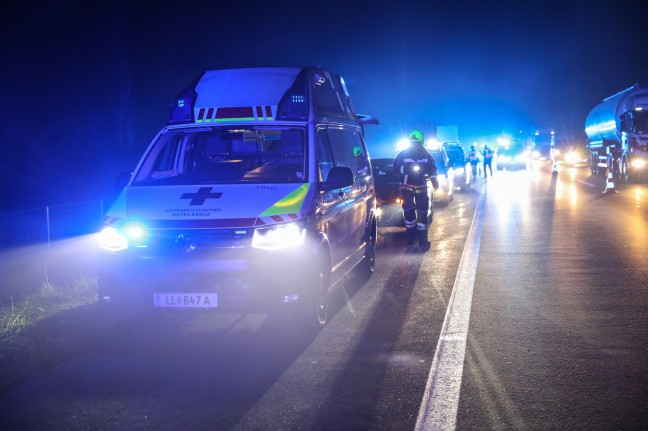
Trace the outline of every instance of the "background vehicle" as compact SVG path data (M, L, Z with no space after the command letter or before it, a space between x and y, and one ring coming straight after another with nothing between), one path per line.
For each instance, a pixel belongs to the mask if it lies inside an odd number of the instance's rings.
M377 159L371 159L377 202L377 216L378 226L383 227L399 227L404 226L403 214L401 205L402 203L400 191L400 176L393 171L393 159L389 158L381 158Z
M636 84L605 99L591 110L586 119L585 129L588 139L588 145L590 152L590 167L593 174L605 174L605 169L610 168L614 175L627 182L641 173L644 177L648 160L648 88Z
M540 130L536 130L532 137L532 144L531 155L534 159L543 161L551 159L551 149L555 147L555 134L554 130L548 129L542 129Z
M454 185L455 187L454 171L448 155L443 147L440 146L429 148L427 149L434 159L437 169L437 179L440 187L434 192L433 198L434 202L438 202L442 205L447 205L454 199Z
M379 227L404 227L404 224L400 186L401 177L393 171L393 158L380 158L376 159L371 159L371 163L373 172L377 201L377 208L376 212L377 223ZM435 194L430 181L427 185L428 197L431 204L433 202ZM432 215L432 204L428 214L429 223Z
M519 140L510 140L498 142L496 152L496 165L498 170L501 169L507 170L512 169L526 169L528 160L528 153L523 143Z
M556 154L557 163L568 167L583 166L589 165L589 151L585 139L579 139L574 138L556 142Z
M469 178L467 170L468 169L466 155L464 148L459 142L443 142L442 147L446 152L454 174L454 186L460 190L466 190L469 186Z

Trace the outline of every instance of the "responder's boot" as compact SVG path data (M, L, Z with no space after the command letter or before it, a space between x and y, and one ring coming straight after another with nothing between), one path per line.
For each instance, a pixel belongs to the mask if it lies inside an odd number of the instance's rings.
M416 237L416 228L408 228L407 230L406 237L406 241L407 245L413 245L415 241Z
M419 247L421 251L426 251L430 249L431 244L428 238L428 230L426 229L424 230L420 230L418 231L419 241Z

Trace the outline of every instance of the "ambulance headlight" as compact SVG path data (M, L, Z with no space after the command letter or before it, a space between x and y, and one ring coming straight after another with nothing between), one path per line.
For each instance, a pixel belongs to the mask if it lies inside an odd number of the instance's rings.
M306 230L301 223L289 223L265 228L257 228L254 232L252 243L253 248L269 250L278 250L298 247L304 243L305 239Z
M140 245L145 241L149 233L143 224L136 222L131 222L120 228L118 228L111 226L104 227L99 234L99 244L102 249L113 252L117 252L128 248L129 244Z
M123 250L128 248L128 240L125 234L121 231L114 227L104 227L99 234L99 246L103 249L107 251L115 252Z

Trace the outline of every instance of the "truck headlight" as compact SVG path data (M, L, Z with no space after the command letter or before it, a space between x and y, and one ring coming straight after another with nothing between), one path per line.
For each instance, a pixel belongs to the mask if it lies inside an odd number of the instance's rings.
M306 230L301 223L289 223L265 228L257 228L254 232L252 243L253 248L272 250L277 250L298 247L304 243Z

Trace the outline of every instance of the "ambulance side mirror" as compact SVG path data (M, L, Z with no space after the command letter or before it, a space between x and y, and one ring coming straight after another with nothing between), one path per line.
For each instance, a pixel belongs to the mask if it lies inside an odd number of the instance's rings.
M329 173L326 181L320 184L320 190L326 191L348 187L352 186L354 182L353 172L350 168L346 167L333 167Z

